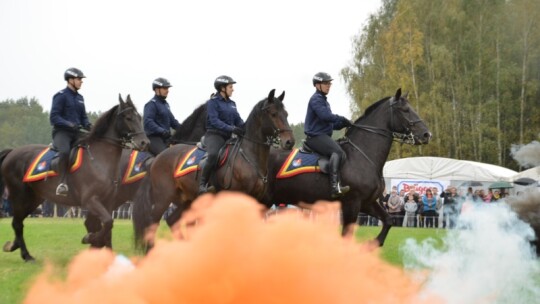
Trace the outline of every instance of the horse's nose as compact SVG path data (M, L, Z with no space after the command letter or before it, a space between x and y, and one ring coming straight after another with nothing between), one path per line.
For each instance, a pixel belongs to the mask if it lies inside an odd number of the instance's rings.
M285 144L285 149L290 150L294 147L295 141L294 139L290 139L286 141Z
M430 142L428 141L432 138L432 134L430 132L426 132L425 134L424 132L424 138L426 142Z

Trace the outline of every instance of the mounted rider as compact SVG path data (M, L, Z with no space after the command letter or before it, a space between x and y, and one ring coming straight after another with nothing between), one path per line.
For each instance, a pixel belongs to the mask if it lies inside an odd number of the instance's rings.
M207 155L207 159L201 170L201 178L199 182L199 194L215 191L214 186L208 186L211 174L217 164L219 151L233 134L240 136L244 136L244 122L238 112L235 102L230 99L234 90L233 86L236 82L230 76L223 75L216 78L214 82L214 87L217 92L207 102L207 109L206 132L204 136L204 142L206 146Z
M168 140L171 136L171 128L177 130L182 126L175 118L170 109L170 107L166 100L169 92L169 88L173 87L167 79L161 77L155 79L152 83L152 88L155 94L155 96L144 106L143 119L144 129L146 134L150 141L149 151L155 156L167 148L168 144Z
M56 195L67 196L69 189L65 180L69 165L69 159L71 148L79 137L81 128L89 131L92 126L88 119L85 108L84 99L78 92L82 85L83 81L82 79L86 77L81 70L73 67L67 69L64 73L64 78L67 83L67 87L54 95L50 115L50 122L53 127L52 133L53 145L58 151L59 158L58 169L61 181L56 190Z
M327 97L331 86L332 77L328 73L320 72L313 76L312 81L316 91L309 100L305 122L304 131L307 137L305 143L313 150L319 154L329 158L330 179L331 187L331 198L337 198L349 191L349 186L340 186L340 178L339 171L346 157L345 153L338 143L331 138L333 130L339 130L346 127L350 127L352 124L347 118L332 113Z

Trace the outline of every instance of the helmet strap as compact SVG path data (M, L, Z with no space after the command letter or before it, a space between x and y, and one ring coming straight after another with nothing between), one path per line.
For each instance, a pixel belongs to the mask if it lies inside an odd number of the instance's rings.
M222 86L221 85L219 93L224 99L228 100L229 98L229 97L226 92L226 88L225 90L226 87Z

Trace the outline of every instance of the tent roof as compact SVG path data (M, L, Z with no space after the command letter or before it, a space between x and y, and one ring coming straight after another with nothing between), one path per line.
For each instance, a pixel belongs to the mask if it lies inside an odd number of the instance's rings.
M383 169L383 174L385 178L398 178L405 179L428 180L470 181L490 182L501 181L512 181L517 172L506 168L494 165L477 162L437 157L413 157L389 161L386 163Z
M512 179L513 181L518 179L521 178L526 177L531 178L537 181L540 181L540 166L538 166L520 172L515 175Z

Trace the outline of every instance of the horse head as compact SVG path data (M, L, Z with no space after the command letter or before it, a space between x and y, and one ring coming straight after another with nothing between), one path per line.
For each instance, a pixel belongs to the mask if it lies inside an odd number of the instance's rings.
M132 145L134 149L141 150L146 150L149 144L149 140L145 134L143 127L141 115L139 114L132 101L129 94L127 97L126 101L123 100L121 94L119 94L119 105L116 110L116 117L114 125L115 135L122 140Z
M294 136L287 119L288 115L283 103L285 92L283 91L281 95L275 98L275 89L272 89L269 93L267 98L262 102L261 109L268 115L264 115L264 119L267 123L263 123L261 127L266 129L271 128L271 133L273 137L277 137L281 148L287 150L291 150L295 143Z
M429 143L432 135L424 122L414 110L407 98L408 94L402 95L401 88L399 88L394 96L390 98L389 102L390 112L390 130L393 134L394 139L403 143L418 145Z

